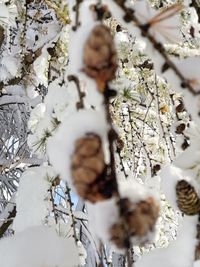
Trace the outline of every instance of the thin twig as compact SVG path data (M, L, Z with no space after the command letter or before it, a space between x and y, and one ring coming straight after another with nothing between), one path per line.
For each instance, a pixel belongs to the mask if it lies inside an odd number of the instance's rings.
M75 24L72 28L75 32L81 24L79 20L79 17L80 13L79 15L80 4L84 1L82 0L76 0L76 3L74 7L73 8L76 13L75 22Z
M75 224L76 226L76 220L74 215L73 212L72 208L74 204L73 203L71 199L70 190L71 189L67 186L66 192L68 199L70 211L71 221L72 219L72 225L74 236L74 238L76 243L76 245L79 240L76 233L76 229Z
M79 102L77 102L77 109L83 109L84 107L84 102L83 100L85 96L85 93L81 91L80 82L77 76L73 75L69 75L68 77L68 81L71 82L72 80L75 84L76 85L79 96Z
M52 204L53 214L54 212L54 218L57 225L58 222L58 218L57 213L55 209L55 207L53 195L52 187L50 187L49 192L50 192L50 196Z

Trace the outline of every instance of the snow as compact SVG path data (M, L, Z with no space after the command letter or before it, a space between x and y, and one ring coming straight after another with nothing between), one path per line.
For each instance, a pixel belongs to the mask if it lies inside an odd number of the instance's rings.
M200 90L200 86L199 75L200 62L199 57L189 57L185 59L178 59L174 58L173 60L176 65L181 72L184 76L185 77L189 80L190 80L193 87L199 90Z
M200 154L200 153L197 149L194 149L194 146L189 146L186 151L183 153L176 159L174 163L176 166L181 168L185 170L188 169L192 169L200 163L200 158L199 160Z
M28 123L28 127L32 133L28 137L28 143L30 148L32 148L39 157L43 157L46 146L46 143L49 136L55 133L60 122L61 122L76 111L76 103L78 100L77 88L76 90L74 83L70 83L61 85L61 79L57 79L51 83L48 89L48 93L45 98L44 103L40 103L32 110L30 118ZM41 147L38 146L42 143Z
M62 85L61 86L62 80L60 79L56 79L56 80L52 82L48 88L48 93L45 98L44 103L46 107L46 114L51 117L57 118L60 122L61 121L68 115L76 111L76 103L79 100L76 86L73 82L69 82Z
M20 65L20 60L15 57L15 55L12 55L12 56L5 52L1 54L3 55L2 58L0 60L0 80L7 81L7 80L12 78L18 75L18 69Z
M1 61L1 64L6 67L6 68L10 75L12 75L13 77L16 76L17 72L17 71L19 64L16 58L15 58L11 56L7 55L8 56L4 56Z
M70 65L70 69L69 73L73 73L72 74L80 72L83 67L83 60L82 62L83 56L83 48L85 43L88 38L88 37L94 26L98 25L97 24L94 19L93 15L89 6L93 4L97 1L91 0L85 0L80 6L80 10L79 21L81 21L81 24L79 28L75 31L72 29L70 33L69 54L69 60L74 63ZM73 22L72 25L73 27L75 23L75 12L71 11L71 18ZM72 8L73 7L73 3L70 3Z
M82 58L83 52L83 46L85 44L88 38L90 33L95 25L97 25L97 23L88 23L88 25L85 25L80 28L82 29L75 32L72 31L70 36L69 53L69 59L74 63L70 65L70 71L71 73L75 73L80 72L83 68L83 60L82 62L83 56ZM85 14L86 19L87 18L87 14ZM84 44L82 45L79 44Z
M124 32L117 32L115 35L115 41L118 46L121 42L124 43L129 43L129 41L128 34Z
M117 199L113 198L112 199L93 204L87 202L88 213L89 225L93 235L100 239L103 243L111 245L115 252L124 253L124 251L116 247L111 241L109 232L112 225L116 223L119 219L119 212L118 208ZM134 203L138 203L139 201L147 199L149 197L153 197L158 201L153 191L140 184L132 179L128 180L122 181L119 182L120 198L128 198ZM149 235L143 239L154 240L157 228L147 234ZM133 237L132 240L133 244L138 244L138 242L141 242L141 238Z
M5 89L2 90L3 94L14 95L24 96L25 95L25 91L23 86L21 85L13 85L15 86L9 85L11 86L6 86Z
M17 7L14 2L12 2L8 5L5 4L7 3L2 3L2 0L0 3L0 20L1 24L5 25L16 26L15 19L16 16L18 12L17 9Z
M88 214L89 218L89 226L93 235L97 237L99 239L104 243L110 243L110 237L109 230L112 225L118 221L118 218L119 214L117 205L116 201L118 201L114 198L112 198L112 199L93 204L89 203L87 203Z
M56 20L54 20L47 24L46 23L41 26L38 28L38 24L33 24L33 26L27 28L26 36L26 40L28 49L35 51L40 48L47 46L50 47L51 44L58 39L61 28L59 24ZM38 38L37 42L35 42L35 37L37 34ZM34 28L34 27L38 29L37 31ZM43 13L44 18L45 16L45 14ZM32 14L33 16L36 14ZM47 11L49 12L48 8ZM45 12L44 10L42 11Z
M184 179L190 183L195 189L198 194L199 194L200 190L200 183L199 185L200 179L199 175L200 163L200 154L199 150L200 148L200 144L199 140L200 132L199 128L194 122L190 122L190 127L185 131L186 137L187 135L190 139L190 146L181 154L177 157L173 163L173 165L163 169L162 174L163 172L164 183L166 183L165 188L169 187L169 182L172 177L177 178L173 181L177 180ZM171 189L174 185L171 185Z
M148 254L144 255L139 261L135 263L135 267L148 267L146 266L160 267L162 264L162 267L187 267L192 266L194 259L194 252L197 241L196 238L196 227L198 219L198 216L185 216L181 225L178 232L177 239L173 242L166 248L156 249Z
M185 133L190 139L190 146L175 160L174 164L178 167L185 170L191 170L198 166L200 162L200 153L199 151L200 147L200 143L199 139L200 135L200 131L199 126L194 123L195 122L190 122L190 126L185 132Z
M33 227L26 230L13 236L1 239L0 242L0 250L1 266L4 267L69 267L78 266L78 257L74 240L61 237L59 237L53 229L43 226L36 226L38 227Z
M35 132L37 128L37 126L40 121L44 116L45 111L46 107L45 107L44 103L40 103L32 110L28 123L28 128L33 132Z
M48 195L48 190L51 185L51 181L56 177L56 173L53 171L52 167L42 167L38 167L30 168L25 172L23 174L21 178L20 177L20 182L18 192L16 198L17 214L14 220L13 227L16 233L20 232L30 227L41 225L43 224L46 217L48 215L52 208L51 204L47 197Z
M176 186L177 182L183 179L183 177L182 173L180 169L176 167L171 165L167 165L162 168L160 173L161 179L161 187L167 199L171 205L174 209L178 209L177 203L176 190Z
M99 135L102 139L102 143L106 144L105 145L104 149L106 157L107 145L107 138L108 126L106 123L105 115L102 111L101 113L97 111L91 110L81 110L64 120L57 131L54 136L48 139L47 148L47 152L49 159L51 163L55 169L60 175L63 180L68 181L71 185L71 157L73 153L74 149L74 144L77 139L83 137L88 133L95 133Z
M181 41L181 36L179 27L180 23L180 18L179 11L181 10L181 6L175 5L170 11L170 8L168 9L162 14L162 12L158 12L150 6L148 2L142 1L137 1L134 6L134 10L136 11L136 15L138 19L140 22L140 24L151 23L150 32L157 40L163 43L167 41L169 42L173 42L177 43Z
M79 265L81 266L85 266L86 263L87 253L83 245L79 240L77 243L77 247L79 255Z
M69 65L67 71L67 75L74 74L78 76L80 83L82 91L86 93L86 97L84 99L84 103L87 108L93 106L97 107L102 106L103 100L103 96L99 92L96 84L94 80L85 75L83 71L84 66L83 61L83 52L84 46L92 30L99 22L95 22L95 18L90 8L91 5L97 2L93 0L87 0L80 4L80 12L79 19L81 22L81 24L75 32L72 28L70 32L69 55L69 62L73 63ZM71 18L73 22L72 25L73 27L75 24L75 19L74 17L75 15L73 11L71 13ZM74 3L70 3L72 8Z
M48 70L49 64L48 64L50 57L47 51L45 49L40 56L34 61L33 65L33 69L35 73L37 82L35 85L36 86L40 84L42 84L46 86L47 88L48 84Z
M89 107L94 106L96 110L100 111L105 109L104 108L103 104L104 102L104 98L102 94L100 93L98 89L95 81L82 72L79 75L80 82L82 87L82 91L85 92L84 103L86 108L91 108Z
M146 186L139 183L135 180L130 178L129 179L122 181L119 182L118 185L120 193L121 198L129 198L133 203L137 203L148 198L149 197L153 197L158 199L158 197L155 191L156 190L151 190L151 189L146 187Z

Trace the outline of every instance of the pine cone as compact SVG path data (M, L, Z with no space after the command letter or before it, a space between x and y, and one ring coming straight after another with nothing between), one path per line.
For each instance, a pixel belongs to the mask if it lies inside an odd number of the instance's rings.
M178 182L176 186L177 202L178 206L181 211L187 215L195 215L199 213L200 211L200 200L198 195L196 191L195 192L195 188L186 181L184 180L182 180Z
M61 181L59 176L56 176L54 180L52 182L52 186L56 187L56 186L60 185L60 181Z
M91 202L95 202L106 199L111 197L113 193L114 183L113 179L107 175L107 167L104 160L104 155L102 147L102 143L100 137L95 134L87 134L86 136L77 140L75 144L75 151L72 157L72 163L71 168L72 172L73 182L78 193L82 198Z
M121 211L121 216L119 221L111 227L110 231L111 239L115 244L120 249L129 247L129 239L132 237L137 237L141 244L148 241L145 237L149 231L153 231L156 221L159 215L159 208L157 204L153 198L150 197L145 200L138 203L133 203L128 199L123 199L123 208Z
M109 28L103 25L97 25L93 30L90 35L85 45L84 50L84 54L83 59L85 66L84 71L87 75L96 80L100 92L104 92L105 88L107 82L113 80L115 77L115 73L117 69L117 58L113 38L110 32Z

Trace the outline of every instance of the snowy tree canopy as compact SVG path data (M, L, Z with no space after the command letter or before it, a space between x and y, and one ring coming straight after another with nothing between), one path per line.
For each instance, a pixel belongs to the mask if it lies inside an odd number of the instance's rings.
M191 0L39 0L0 0L0 170L0 264L4 267L71 267L75 266L140 267L195 267L200 266L200 78L200 2Z

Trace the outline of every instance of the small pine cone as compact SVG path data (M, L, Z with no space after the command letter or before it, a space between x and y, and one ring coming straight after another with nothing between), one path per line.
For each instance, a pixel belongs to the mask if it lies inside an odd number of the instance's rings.
M116 145L117 149L119 152L123 150L124 146L124 142L119 136L116 141Z
M58 176L56 176L54 180L52 182L52 186L56 186L55 187L59 185L60 185L60 177Z
M85 66L84 71L87 75L96 80L98 87L99 91L103 93L107 82L113 80L115 77L115 73L117 69L117 60L116 51L112 35L111 34L109 28L103 25L97 25L93 30L90 35L84 47L84 54L83 59Z
M150 232L153 231L156 221L159 215L159 207L153 198L151 196L145 200L141 201L138 203L133 203L127 198L122 200L121 211L121 216L119 221L111 227L110 231L111 239L115 244L120 249L129 247L130 238L137 237L141 244L147 241L147 236L145 240L145 236Z
M177 202L178 206L181 211L187 215L195 215L199 213L200 211L200 200L198 195L194 187L184 180L182 180L178 182L176 186Z
M113 183L113 179L107 175L107 167L104 160L104 155L102 147L102 143L100 137L95 134L87 134L86 136L77 140L75 144L75 151L72 157L72 163L71 168L73 180L77 193L84 199L94 203L95 202L103 200L111 197L113 192L114 185Z
M186 127L187 126L183 123L182 123L178 125L175 132L178 134L182 134Z
M179 113L183 112L185 109L184 104L181 100L180 102L176 107L176 112Z

